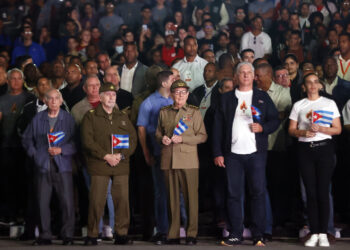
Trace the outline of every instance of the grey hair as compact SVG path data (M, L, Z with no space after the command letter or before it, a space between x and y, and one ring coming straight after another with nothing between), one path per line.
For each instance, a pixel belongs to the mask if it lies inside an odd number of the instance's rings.
M16 72L20 73L23 80L24 80L24 75L23 71L18 68L14 68L10 70L7 72L7 79L10 79L11 75L15 72Z
M251 63L247 62L242 62L237 65L235 73L238 74L241 67L245 65L247 65L251 67L253 73L253 75L255 70L254 67Z
M95 74L91 74L87 76L84 82L83 87L86 87L87 85L87 81L92 78L96 78L99 82L101 85L101 82L97 75Z
M50 96L49 94L54 91L59 94L59 95L62 101L63 99L62 93L57 89L55 88L50 88L49 90L45 92L45 98L47 101L50 97Z

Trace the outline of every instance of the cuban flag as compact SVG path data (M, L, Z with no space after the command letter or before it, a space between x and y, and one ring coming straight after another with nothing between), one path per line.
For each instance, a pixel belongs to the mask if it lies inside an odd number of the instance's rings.
M50 146L52 145L56 145L61 141L62 141L65 136L65 133L61 131L60 132L56 132L50 133L47 134L48 140L50 144Z
M182 119L180 119L179 122L175 128L173 134L178 135L180 135L185 132L188 128L188 127Z
M112 137L112 148L115 149L128 149L129 147L129 135L123 135L113 134Z
M258 121L260 121L261 117L260 118L261 114L260 110L256 107L252 105L251 106L251 110L253 118L254 118Z
M333 112L329 111L320 110L316 110L312 112L312 123L318 124L331 125L333 120Z

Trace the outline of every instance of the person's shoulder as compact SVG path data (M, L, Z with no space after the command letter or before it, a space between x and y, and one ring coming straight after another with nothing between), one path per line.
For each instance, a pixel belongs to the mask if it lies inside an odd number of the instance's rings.
M336 104L334 100L327 97L321 96L320 99L321 97L321 102L322 102L328 105Z
M187 107L192 110L199 110L199 107L191 104L188 104Z
M165 112L171 109L172 107L172 105L166 105L168 106L163 106L160 110L160 111Z

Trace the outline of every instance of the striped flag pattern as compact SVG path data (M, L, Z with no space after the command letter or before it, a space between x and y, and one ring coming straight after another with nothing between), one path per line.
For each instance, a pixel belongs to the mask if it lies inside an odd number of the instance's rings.
M182 119L180 119L179 122L175 128L173 133L176 135L180 135L185 132L188 128L188 127Z
M112 148L115 149L128 149L129 147L129 135L124 135L112 134Z
M329 111L320 110L316 110L312 112L312 122L316 124L318 124L331 125L333 120L333 112Z
M61 131L60 132L56 132L50 133L47 134L48 140L51 146L52 145L56 145L61 141L62 141L65 136L65 133Z

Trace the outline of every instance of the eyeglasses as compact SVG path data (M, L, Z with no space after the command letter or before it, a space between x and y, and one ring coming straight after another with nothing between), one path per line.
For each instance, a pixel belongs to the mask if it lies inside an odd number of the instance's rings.
M187 94L189 92L185 90L181 90L183 91L176 91L172 92L176 95L180 95L183 96Z
M289 74L279 74L281 75L277 75L276 78L285 78L289 76Z

